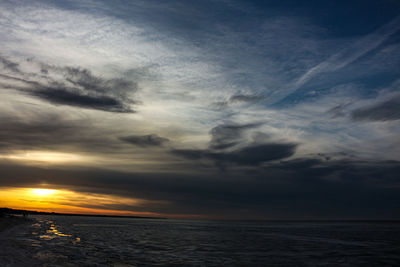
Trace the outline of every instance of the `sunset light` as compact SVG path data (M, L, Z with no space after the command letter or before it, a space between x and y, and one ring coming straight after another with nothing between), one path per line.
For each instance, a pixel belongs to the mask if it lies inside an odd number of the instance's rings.
M7 155L0 155L0 158L24 162L29 163L29 162L34 163L34 162L41 163L61 164L66 163L74 163L87 162L92 160L87 157L77 154L61 152L41 151L15 151L14 153Z
M35 195L40 196L46 196L51 195L57 192L55 191L57 190L47 189L43 189L40 188L36 189L32 189L32 193Z
M307 0L0 0L0 266L323 266L400 266L400 0Z
M65 189L31 188L2 188L0 199L0 207L8 207L18 209L25 209L38 211L66 213L97 214L120 215L133 215L156 216L160 216L159 214L151 212L137 212L126 210L123 207L136 207L138 208L156 204L164 206L169 204L167 202L159 201L153 201L137 198L116 196L105 194L83 193Z

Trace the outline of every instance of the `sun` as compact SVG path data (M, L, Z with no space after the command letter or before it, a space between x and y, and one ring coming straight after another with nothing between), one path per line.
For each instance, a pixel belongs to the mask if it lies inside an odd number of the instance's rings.
M37 196L47 196L55 193L56 191L57 190L49 189L43 189L35 188L37 189L32 189L32 193Z

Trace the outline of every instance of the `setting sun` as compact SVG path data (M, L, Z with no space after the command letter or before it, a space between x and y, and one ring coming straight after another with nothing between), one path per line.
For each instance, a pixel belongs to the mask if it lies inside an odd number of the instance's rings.
M0 207L7 207L17 209L22 209L47 212L72 213L93 214L123 215L148 216L158 216L159 214L148 212L122 210L113 210L107 207L124 206L135 206L140 207L150 203L162 205L169 204L166 202L152 202L145 199L129 198L104 194L82 193L64 189L52 189L42 188L4 188L1 190L0 201ZM96 208L91 207L96 206Z
M45 196L53 194L57 191L56 190L50 189L32 189L32 193L37 196Z

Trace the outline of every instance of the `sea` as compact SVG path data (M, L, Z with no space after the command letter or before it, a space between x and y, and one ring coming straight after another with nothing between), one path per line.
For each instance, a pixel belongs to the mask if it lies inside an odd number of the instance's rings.
M364 266L400 266L400 222L348 221L214 221L198 220L148 219L70 216L43 216L33 216L33 221L23 226L17 226L0 238L0 266Z

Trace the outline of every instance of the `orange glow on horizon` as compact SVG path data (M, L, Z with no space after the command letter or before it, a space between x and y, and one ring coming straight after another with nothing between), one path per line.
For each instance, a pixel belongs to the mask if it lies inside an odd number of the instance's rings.
M21 209L35 211L78 214L105 215L138 216L150 216L159 217L163 215L153 212L139 212L127 210L112 209L113 206L141 206L152 201L147 200L121 197L103 194L80 193L68 190L41 188L1 188L0 201L0 207L4 207L16 209Z

